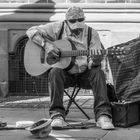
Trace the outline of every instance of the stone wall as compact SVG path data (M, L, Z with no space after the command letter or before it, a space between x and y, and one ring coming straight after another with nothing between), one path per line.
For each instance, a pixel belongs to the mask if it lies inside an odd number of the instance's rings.
M34 25L44 24L44 23L57 21L60 20L64 20L64 16L67 9L72 3L66 4L50 3L46 4L40 3L31 4L25 3L26 4L16 3L1 3L0 6L0 67L0 83L5 81L8 83L12 83L15 81L15 77L21 73L14 73L15 71L19 72L18 67L14 67L14 64L17 64L16 61L12 65L10 60L14 60L16 50L18 50L17 46L18 42L22 40L25 36L26 30L30 27ZM90 26L97 30L100 36L100 38L106 49L110 46L125 42L139 36L140 32L140 4L130 4L126 3L124 4L120 3L116 4L105 4L101 3L95 4L88 4L89 0L82 1L87 3L75 3L82 7L85 13L86 17L86 23ZM17 79L14 86L17 88L26 86L22 83L22 79ZM26 87L24 93L30 94ZM24 75L22 70L22 76L25 80L26 75ZM20 82L17 80L21 80L21 86L16 84ZM13 85L10 84L9 87L11 90ZM31 0L26 1L29 2L36 2ZM14 2L14 0L8 1L6 2ZM20 64L20 60L19 62L17 58L18 63ZM46 2L52 2L47 0ZM11 94L15 96L15 93ZM23 92L21 90L21 95ZM33 90L29 92L34 92ZM30 86L34 86L33 84Z

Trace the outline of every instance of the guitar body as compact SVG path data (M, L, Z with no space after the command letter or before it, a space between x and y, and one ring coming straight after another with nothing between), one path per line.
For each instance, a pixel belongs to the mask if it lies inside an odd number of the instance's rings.
M70 42L69 41L64 39L65 40L59 40L54 42L53 44L62 52L67 51L71 51L77 49L72 47ZM71 60L75 57L61 57L59 61L56 63L52 65L51 66L51 67L55 67L65 69L72 63L70 62L74 60Z
M44 63L41 62L41 56L42 48L31 41L29 40L26 45L25 47L24 54L24 65L26 72L32 76L38 76L44 73L50 69L50 68L55 67L56 67L64 69L68 67L70 65L71 61L72 58L70 57L60 58L60 61L56 63L53 65L51 65L47 64L46 59L46 55L45 53ZM59 40L52 43L56 46L56 47L60 49L60 51L71 51L72 49L70 42L67 40Z
M47 64L46 60L47 54L46 54L44 49L40 46L36 45L36 44L29 40L26 45L25 47L24 54L24 64L26 72L32 76L38 76L44 73L50 69L50 68L55 67L63 69L70 69L73 64L75 60L76 56L86 56L89 54L88 50L77 50L73 44L69 41L65 39L61 40L58 40L51 43L61 51L61 57L59 61L56 63L52 65ZM125 50L122 48L112 48L107 50L108 54L109 55L116 55L114 54L121 55L127 54L131 51L129 50ZM90 51L91 57L92 57L96 56L96 60L98 55L95 55L93 50ZM103 55L106 51L106 50L102 50Z

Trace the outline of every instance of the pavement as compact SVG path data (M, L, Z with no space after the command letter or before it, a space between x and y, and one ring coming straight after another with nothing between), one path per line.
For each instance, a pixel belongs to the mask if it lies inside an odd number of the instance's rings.
M49 111L49 97L30 97L26 98L20 97L9 97L5 98L0 98L0 117L2 121L6 121L9 126L12 125L16 125L16 122L21 121L31 121L35 122L43 118L49 118L48 109ZM95 126L85 129L76 129L56 130L52 130L48 137L42 139L47 140L98 140L140 140L140 126L139 124L127 128L117 127L113 130L102 130L99 128ZM32 135L29 131L22 129L16 129L12 130L0 130L0 140L37 140L37 138ZM94 122L94 115L92 107L93 103L93 96L85 96L81 95L83 96L78 96L76 97L76 101L85 111L91 118ZM87 121L87 119L79 110L75 105L72 105L72 106L69 113L67 117L67 121L73 121L77 122L82 121L82 122ZM65 97L64 98L64 105L66 105L69 98Z

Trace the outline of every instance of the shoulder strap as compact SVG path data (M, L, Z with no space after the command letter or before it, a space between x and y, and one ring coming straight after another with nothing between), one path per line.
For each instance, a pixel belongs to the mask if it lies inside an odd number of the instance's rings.
M92 32L92 28L90 27L88 27L88 34L87 41L88 49L89 51L90 41L91 43Z
M87 48L89 52L90 41L91 43L92 32L92 28L90 27L88 27L88 31L87 42ZM87 56L87 60L89 63L89 56Z
M62 39L62 35L64 30L64 23L63 21L62 25L58 38L58 40Z

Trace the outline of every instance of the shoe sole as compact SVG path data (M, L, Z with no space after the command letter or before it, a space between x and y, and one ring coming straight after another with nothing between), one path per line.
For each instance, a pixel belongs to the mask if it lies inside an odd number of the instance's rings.
M96 126L104 130L114 130L116 128L114 127L110 127L106 128L108 127L104 128L102 127L97 123L96 122Z

